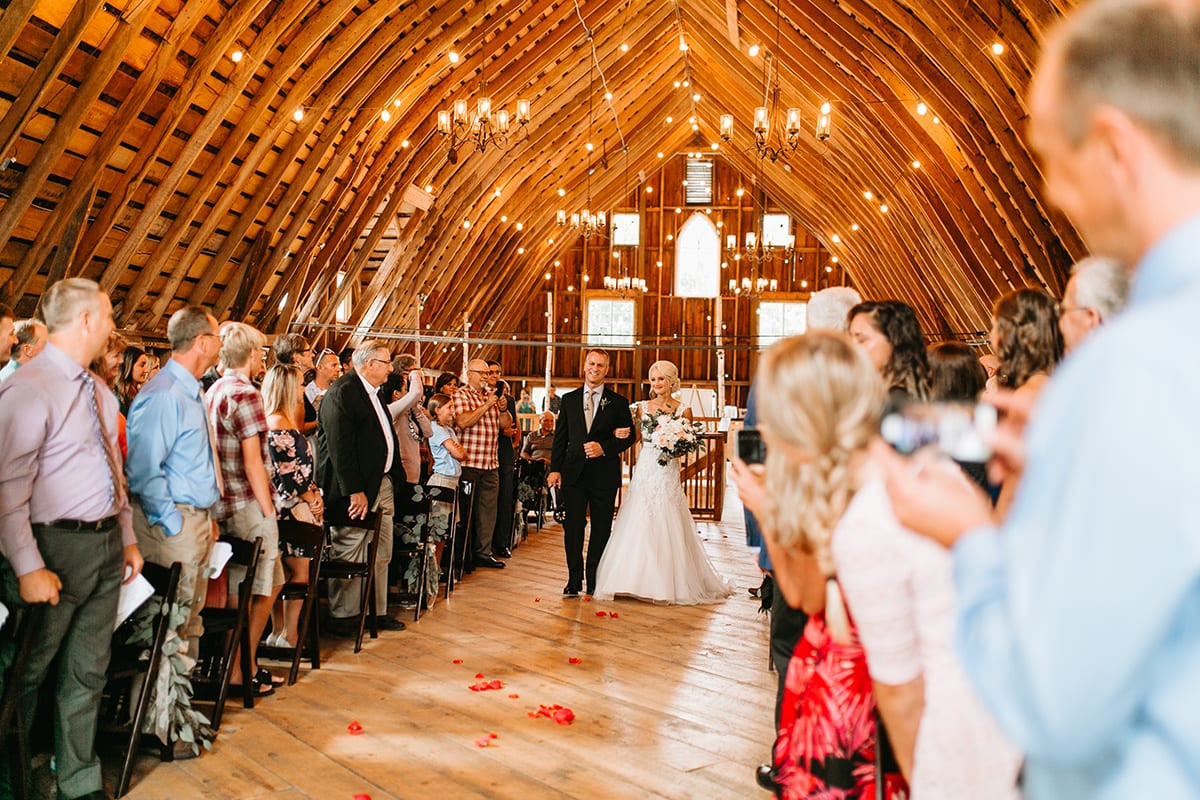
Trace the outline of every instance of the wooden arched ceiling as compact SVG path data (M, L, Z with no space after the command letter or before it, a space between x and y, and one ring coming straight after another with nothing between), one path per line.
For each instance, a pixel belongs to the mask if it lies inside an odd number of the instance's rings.
M3 297L28 314L47 282L72 274L96 278L115 296L120 324L144 332L161 331L170 312L192 301L275 330L297 321L332 321L335 304L350 296L355 321L372 309L376 325L413 326L415 294L430 295L422 323L454 328L464 313L508 331L523 325L526 298L567 243L554 226L554 208L582 206L586 188L589 97L596 111L591 140L608 148L608 169L595 169L590 185L594 207L626 206L640 189L636 175L653 176L666 157L717 141L720 114L734 113L739 129L719 150L745 177L761 172L764 191L837 255L866 296L901 298L915 305L930 330L985 330L991 300L1012 286L1040 282L1055 290L1082 246L1069 222L1049 211L1039 195L1039 170L1024 145L1025 91L1040 34L1071 3L1030 0L892 2L888 0L786 0L777 6L746 0L580 0L452 0L437 6L337 0L127 0L9 0L0 17L0 162L0 273ZM534 119L510 151L463 152L453 165L436 130L436 113L459 97L477 97L482 73L497 107L513 108L518 96L532 100ZM753 43L772 55L781 105L801 108L804 127L797 152L761 164L750 147L749 119L763 98L763 56L747 55ZM821 143L812 135L817 109L824 101L833 106L833 136ZM592 45L613 101L592 81Z

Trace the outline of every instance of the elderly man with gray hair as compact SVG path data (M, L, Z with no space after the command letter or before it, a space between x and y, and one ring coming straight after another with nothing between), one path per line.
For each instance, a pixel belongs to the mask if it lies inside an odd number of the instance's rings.
M384 630L404 630L404 624L387 616L387 573L392 554L394 506L392 477L403 475L398 442L391 419L378 393L393 368L386 344L370 338L355 348L351 360L352 368L329 387L319 408L316 456L317 479L323 493L327 509L347 511L351 519L363 519L371 509L380 511L382 517L378 536L373 581L377 625ZM361 611L358 580L338 581L330 588L331 631L340 635L354 635L357 629L352 620ZM362 529L343 527L332 530L332 558L365 561L367 542Z
M44 323L36 319L28 319L17 322L14 328L14 335L17 341L11 348L9 361L0 370L0 383L11 376L19 367L28 362L41 353L47 341L48 332Z
M1074 349L1102 324L1112 319L1125 304L1129 292L1130 278L1128 269L1114 259L1093 256L1081 260L1074 265L1059 308L1059 325L1067 350Z

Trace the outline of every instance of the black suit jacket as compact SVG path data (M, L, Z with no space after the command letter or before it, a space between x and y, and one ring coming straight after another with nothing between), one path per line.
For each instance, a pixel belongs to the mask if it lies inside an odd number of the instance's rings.
M327 505L343 504L353 493L364 492L370 505L374 504L383 478L387 452L385 434L364 384L356 371L352 370L333 382L324 396L318 411L319 421L316 464L318 485L322 488ZM401 463L399 445L390 423L385 433L392 440L393 454L392 475L398 474Z
M632 431L629 437L620 440L613 435L617 428L633 426L628 399L605 387L599 408L595 411L591 431L587 430L584 412L584 392L580 388L562 396L561 411L557 421L549 471L561 473L563 486L584 485L595 488L619 488L621 483L621 467L620 454L633 445L635 439ZM588 459L584 452L584 444L590 441L601 443L605 456Z

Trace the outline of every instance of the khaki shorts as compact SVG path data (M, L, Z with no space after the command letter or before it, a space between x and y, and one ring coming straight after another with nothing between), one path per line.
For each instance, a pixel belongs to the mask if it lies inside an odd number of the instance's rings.
M258 502L252 501L240 507L233 515L220 523L224 532L231 536L250 542L259 537L262 541L258 567L253 581L252 594L259 596L270 596L275 588L284 584L284 574L280 559L278 530L276 518L264 516ZM229 592L234 595L244 576L244 569L229 564Z

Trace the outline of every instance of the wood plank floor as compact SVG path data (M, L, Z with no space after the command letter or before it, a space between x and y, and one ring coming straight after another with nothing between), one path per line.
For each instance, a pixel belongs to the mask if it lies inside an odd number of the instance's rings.
M247 711L231 701L214 750L194 760L165 764L148 755L140 758L130 799L173 800L255 798L349 800L361 794L374 798L766 798L753 782L753 768L769 754L775 678L767 669L767 623L745 588L758 584L757 570L744 545L740 506L732 495L722 524L698 523L711 560L737 587L734 595L719 605L695 607L660 606L625 600L604 603L562 599L565 574L561 529L554 524L531 534L502 571L481 570L466 578L449 602L442 600L405 632L383 634L355 656L346 640L328 640L327 663L318 672L302 669L300 681ZM577 715L572 726L527 716L541 704L567 706ZM500 691L470 692L478 672L505 683ZM359 721L363 735L348 735L347 724ZM498 736L484 749L475 743L492 732Z

